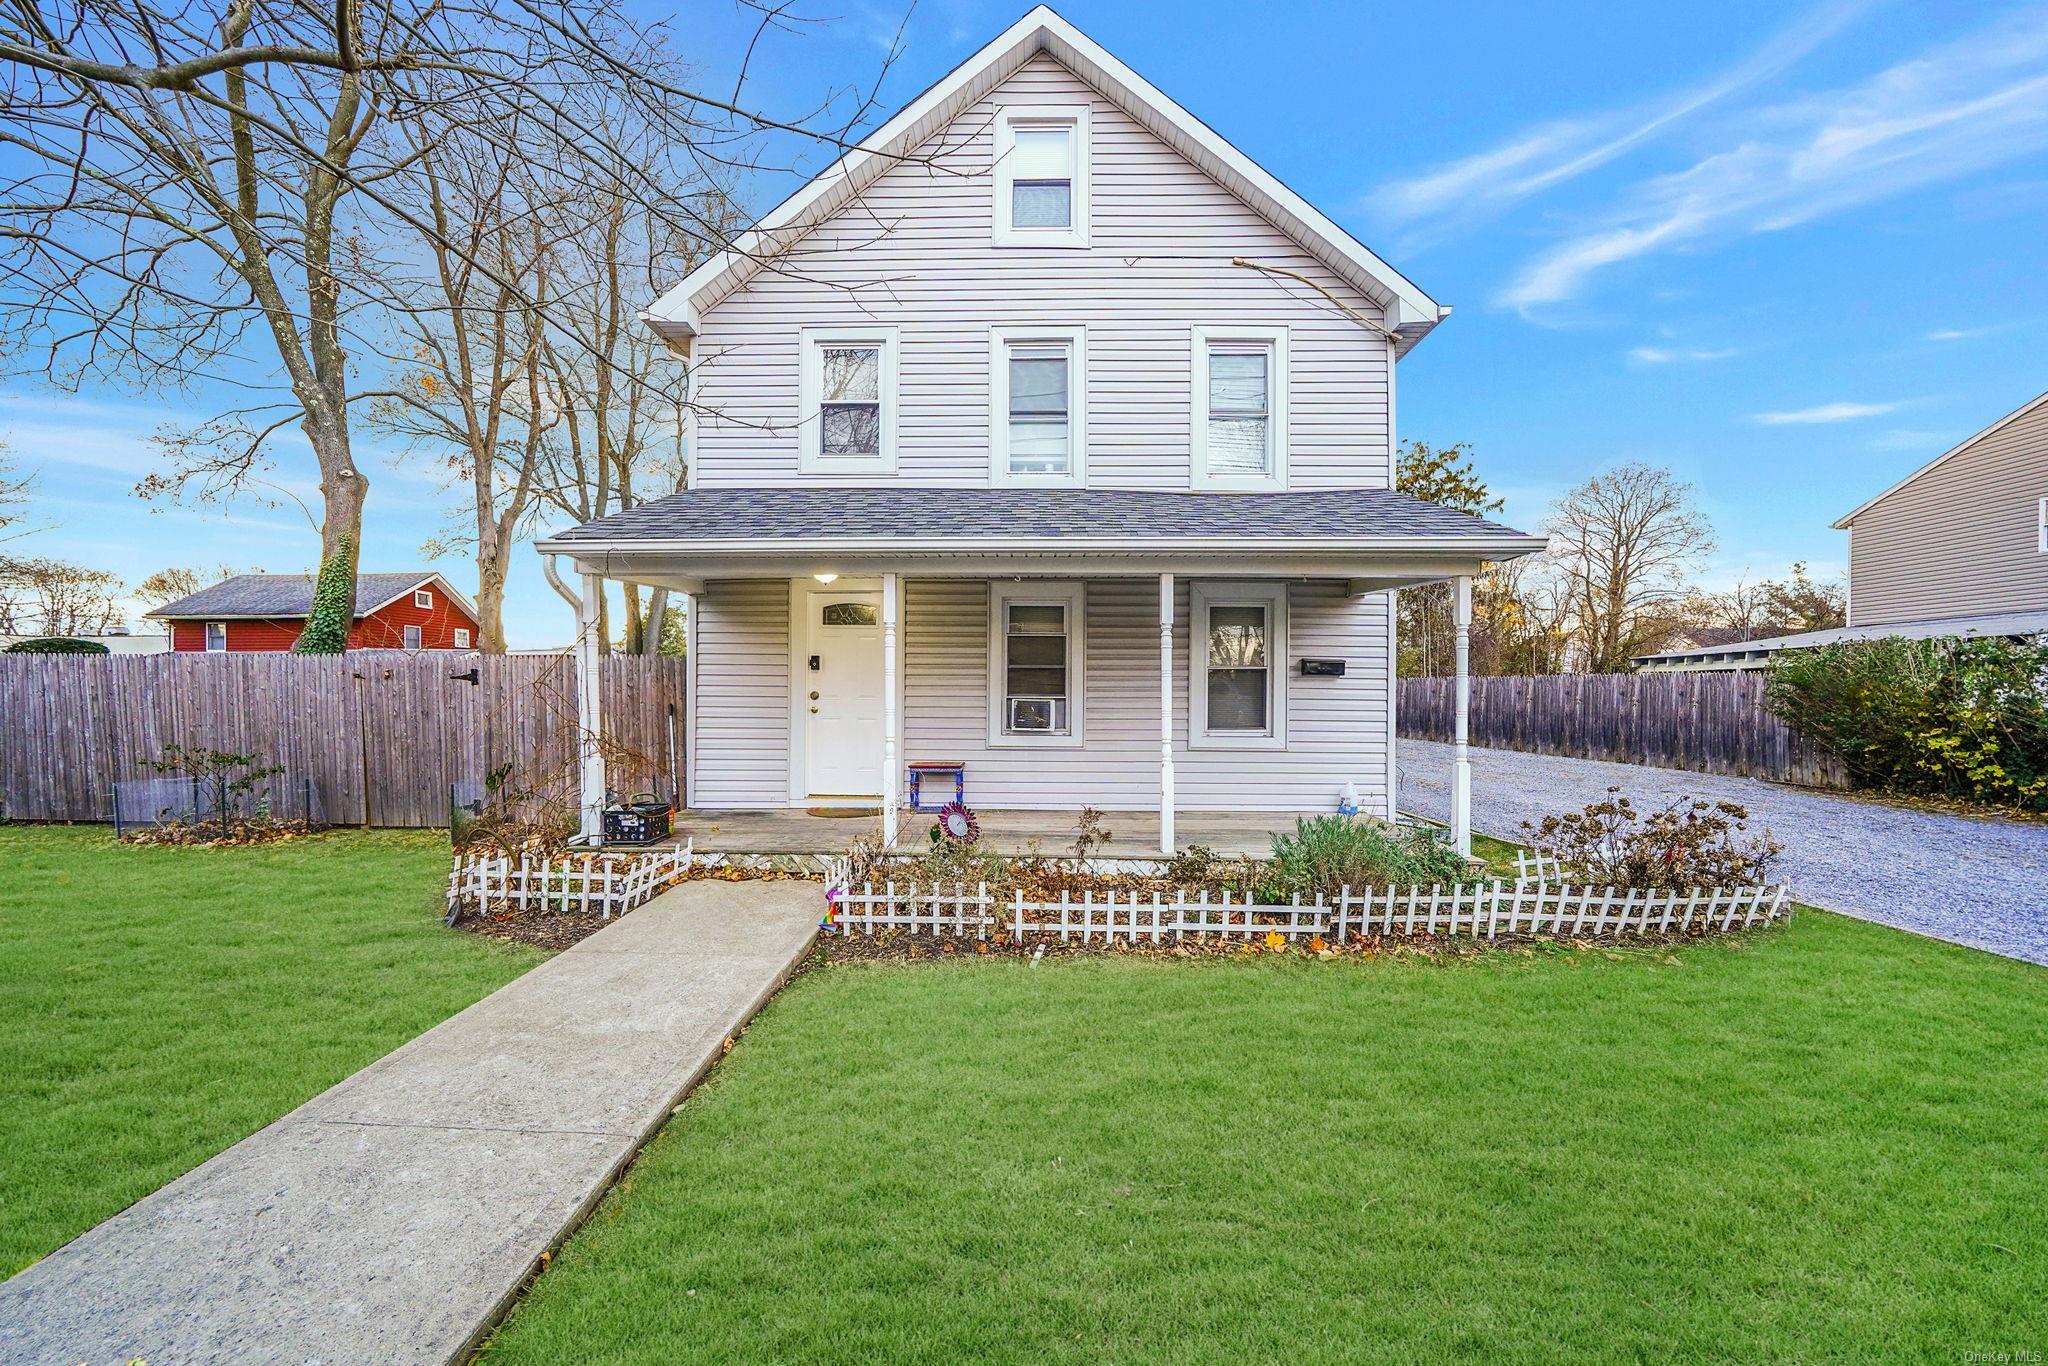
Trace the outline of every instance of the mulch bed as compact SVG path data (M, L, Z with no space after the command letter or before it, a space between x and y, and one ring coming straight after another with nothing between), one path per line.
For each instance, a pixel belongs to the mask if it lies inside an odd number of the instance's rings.
M140 845L217 847L263 845L324 833L327 827L296 820L266 820L244 819L231 821L225 835L216 821L189 823L170 821L156 825L141 825L125 831L121 837L123 843Z
M1021 947L1004 932L986 940L893 929L873 934L825 933L819 938L816 957L825 964L941 962L991 957L1066 958L1119 956L1176 959L1221 959L1259 957L1324 960L1377 958L1439 960L1470 959L1506 951L1525 955L1596 952L1614 960L1629 956L1619 950L1662 952L1699 939L1733 943L1731 935L1673 934L1612 938L1503 935L1490 941L1449 935L1369 936L1338 944L1316 938L1242 941L1189 936L1177 942L1067 941L1029 936Z

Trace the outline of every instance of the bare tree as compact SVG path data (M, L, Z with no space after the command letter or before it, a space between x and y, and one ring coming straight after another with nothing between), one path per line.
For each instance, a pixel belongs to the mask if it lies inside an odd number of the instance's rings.
M21 472L4 445L0 445L0 541L9 540L30 533L33 529L20 525L36 481L34 474Z
M0 0L0 139L15 170L0 173L0 308L8 309L15 366L67 384L118 382L149 390L219 380L257 390L252 402L169 438L174 468L141 482L144 494L214 496L289 489L269 472L272 437L294 425L306 436L318 477L321 559L313 613L298 649L341 650L350 618L368 481L355 458L351 406L390 395L360 371L373 316L410 306L382 268L421 239L450 248L449 235L409 209L402 188L422 165L414 139L393 133L427 120L440 136L502 141L517 126L523 153L658 217L670 231L716 236L667 185L675 169L745 159L759 130L781 128L843 147L873 98L856 98L844 124L824 113L778 121L704 92L692 89L660 25L638 25L603 0L343 0L326 8L282 0L226 0L218 11L179 0ZM629 107L658 154L631 161L604 144L587 111ZM786 2L761 7L763 26L790 23ZM470 258L477 272L503 286L488 259Z
M0 557L0 634L19 635L72 636L104 634L126 620L116 601L123 585L113 573L53 559Z
M209 571L188 567L173 566L154 572L136 585L135 597L154 606L162 606L196 593L202 589L231 577L234 571L223 565Z
M1589 672L1626 672L1632 657L1654 647L1665 633L1684 594L1683 573L1712 550L1716 541L1710 526L1693 505L1693 489L1664 469L1630 462L1593 477L1557 501L1546 524L1583 666Z

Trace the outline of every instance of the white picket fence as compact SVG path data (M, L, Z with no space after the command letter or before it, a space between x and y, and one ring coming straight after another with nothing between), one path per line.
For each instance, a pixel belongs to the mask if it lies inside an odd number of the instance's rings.
M1332 942L1379 935L1462 935L1495 940L1501 933L1580 937L1731 931L1778 919L1790 905L1783 885L1717 890L1670 891L1581 887L1530 882L1493 882L1342 891L1336 899L1279 904L1234 900L1226 894L1090 893L1053 900L1026 900L1020 889L1008 902L994 897L985 883L928 885L890 882L829 890L832 922L848 933L890 929L985 938L1001 924L1017 942L1035 934L1070 941L1162 942L1171 936L1324 938Z
M497 855L457 855L450 877L446 914L451 923L463 910L512 909L610 917L635 909L682 876L697 860L688 841L682 847L647 851L589 853L552 857Z

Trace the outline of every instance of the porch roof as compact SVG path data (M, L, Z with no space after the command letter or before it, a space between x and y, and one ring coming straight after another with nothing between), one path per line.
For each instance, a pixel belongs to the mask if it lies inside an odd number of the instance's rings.
M721 488L687 490L540 540L540 551L569 555L590 571L653 583L676 573L723 576L778 573L795 566L855 569L914 561L978 561L987 572L1061 572L1143 573L1177 564L1228 562L1234 573L1348 576L1390 569L1390 559L1400 559L1409 582L1465 571L1480 561L1512 558L1544 549L1544 538L1386 488L1244 493L1086 489L868 486Z

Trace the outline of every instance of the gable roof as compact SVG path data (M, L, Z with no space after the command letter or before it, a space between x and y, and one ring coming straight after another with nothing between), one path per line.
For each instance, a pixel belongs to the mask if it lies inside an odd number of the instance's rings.
M2048 392L2044 392L1930 461L1841 517L1831 524L1833 529L1848 529L1856 518L1880 502L1981 441L2048 404Z
M1046 53L1299 243L1329 269L1386 309L1387 325L1397 333L1396 354L1403 353L1451 312L1309 203L1047 6L1039 5L958 66L772 210L727 248L700 264L640 316L659 336L686 347L702 313L736 292L777 254L852 201L879 177L1040 53Z
M234 576L191 595L143 614L148 619L192 619L303 618L310 613L315 579L310 575L247 574ZM434 582L474 620L477 610L436 571L411 572L359 574L356 581L356 618L367 616L425 584Z

